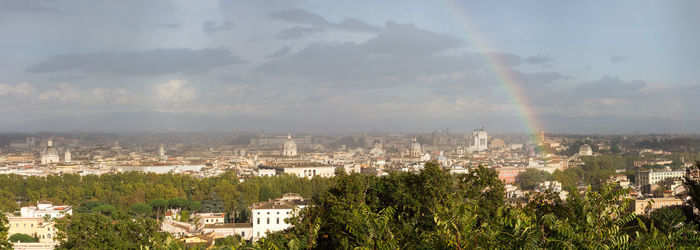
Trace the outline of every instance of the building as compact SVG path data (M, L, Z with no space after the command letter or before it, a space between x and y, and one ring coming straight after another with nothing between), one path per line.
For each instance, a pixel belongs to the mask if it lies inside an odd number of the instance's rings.
M681 178L685 176L685 171L672 171L668 168L662 171L644 170L637 170L635 176L636 181L638 186L648 185L652 185L664 180L668 178Z
M579 149L579 155L582 156L589 156L593 155L593 152L591 147L587 144L583 144Z
M474 130L473 135L472 133L473 144L471 148L471 151L478 151L476 152L484 151L488 149L488 134L484 129L483 127Z
M26 218L43 218L47 216L51 218L61 218L67 215L72 215L72 206L65 205L61 206L55 206L50 202L47 201L37 202L37 206L32 206L22 207L20 211L21 217Z
M409 155L412 157L417 158L421 157L422 149L420 143L417 142L417 138L414 137L410 146Z
M198 224L203 226L207 225L218 224L223 224L225 221L225 217L224 213L196 213L191 217L199 219L198 220Z
M229 236L239 235L242 239L250 241L253 237L253 228L252 223L224 223L218 224L205 225L201 232L204 234L208 234L213 233L215 238L221 238Z
M47 146L43 151L41 155L41 163L42 165L54 163L58 163L60 161L59 156L57 151L53 146L52 140L50 138L47 143Z
M285 156L290 157L297 156L297 147L295 141L291 138L291 134L289 134L286 141L284 142L283 146L282 155Z
M54 222L41 217L16 217L8 216L8 236L14 235L19 233L33 236L38 238L40 243L46 243L55 242L55 238L57 230L54 226Z
M253 240L257 240L266 236L268 232L274 232L284 230L291 226L284 219L291 218L294 214L308 205L308 201L297 194L289 193L275 200L253 204L251 208L252 216L252 226Z
M653 211L664 207L675 206L679 206L683 204L683 200L673 197L663 197L665 198L660 198L638 199L632 201L631 208L634 213L640 215L647 214Z
M517 177L520 173L525 172L525 168L513 168L507 167L505 168L497 168L498 176L499 180L500 180L505 184L512 184L516 182Z
M72 159L72 155L69 149L66 149L66 151L64 155L64 163L71 163Z
M274 175L288 174L302 178L307 178L311 179L315 176L326 177L334 177L336 168L337 167L324 165L302 164L297 165L293 164L289 165L271 166L260 166L258 171L261 175L264 174L269 176L273 175L272 172L274 170Z
M159 159L162 163L163 162L167 161L167 157L166 152L163 145L164 144L160 144L159 151Z

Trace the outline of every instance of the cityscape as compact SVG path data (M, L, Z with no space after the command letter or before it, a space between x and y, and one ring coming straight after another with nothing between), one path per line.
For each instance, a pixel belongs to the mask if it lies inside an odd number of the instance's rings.
M700 88L699 14L700 4L693 1L488 2L470 0L351 2L218 0L195 2L175 0L80 2L45 0L0 0L0 49L0 249L636 249L695 249L700 247Z

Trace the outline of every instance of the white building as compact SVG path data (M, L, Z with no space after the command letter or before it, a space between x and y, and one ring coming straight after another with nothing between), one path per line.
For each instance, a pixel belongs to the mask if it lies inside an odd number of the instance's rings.
M483 126L482 128L478 128L474 130L473 135L472 133L473 144L470 149L470 151L474 152L474 151L478 152L487 150L488 148L488 133L484 130Z
M160 144L159 151L159 159L162 163L163 162L167 161L167 157L166 152L163 145L164 144Z
M282 155L291 157L292 156L297 156L297 147L295 141L291 138L291 134L289 134L286 141L284 142L283 147Z
M291 218L294 214L308 205L308 201L297 194L290 194L284 194L282 198L265 202L256 203L251 207L252 217L252 227L253 239L256 240L266 236L268 232L274 232L286 229L291 226L284 219Z
M202 229L202 233L205 234L214 233L215 238L220 237L224 237L238 235L243 239L248 241L252 240L253 232L252 223L225 223L221 224L217 224L207 225Z
M50 138L47 143L47 146L42 153L41 158L41 164L44 165L44 164L57 163L60 161L59 156L57 151L53 146L52 140Z
M311 179L315 176L326 177L334 177L335 175L336 167L332 166L322 165L303 165L275 166L259 166L258 171L259 175L271 176L276 175L287 174L299 177L300 178L306 178ZM272 173L274 170L274 174Z
M68 215L72 215L72 206L65 205L61 206L55 206L50 202L47 201L37 202L37 206L32 206L22 207L20 211L21 217L26 218L43 218L48 215L51 218L61 218L68 214Z
M258 175L261 176L275 176L276 174L276 170L273 168L259 168L258 171Z
M638 186L655 184L668 178L683 178L685 174L685 171L671 171L670 168L662 171L644 170L641 171L639 170L636 171L635 179Z

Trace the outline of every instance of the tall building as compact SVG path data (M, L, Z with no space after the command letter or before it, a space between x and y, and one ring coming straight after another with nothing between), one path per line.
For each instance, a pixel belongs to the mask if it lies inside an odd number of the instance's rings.
M483 127L475 129L472 135L473 139L473 146L472 151L483 151L488 149L488 135L486 131L485 131Z
M47 146L42 153L41 160L41 164L44 165L44 164L57 163L60 161L59 156L57 151L53 146L52 140L50 138L47 143Z
M291 138L291 134L289 134L286 141L284 142L283 147L282 155L285 156L297 156L297 147L295 141Z

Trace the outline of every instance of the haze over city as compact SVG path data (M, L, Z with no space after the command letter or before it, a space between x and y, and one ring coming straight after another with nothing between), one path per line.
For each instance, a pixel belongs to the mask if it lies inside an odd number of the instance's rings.
M700 62L698 1L586 1L571 3L548 1L348 1L338 2L316 1L48 1L0 0L0 93L0 132L73 131L133 132L190 131L348 132L381 131L425 132L448 127L455 131L467 132L477 126L485 126L494 133L515 133L540 131L572 133L698 133L700 120L700 71L696 70Z

